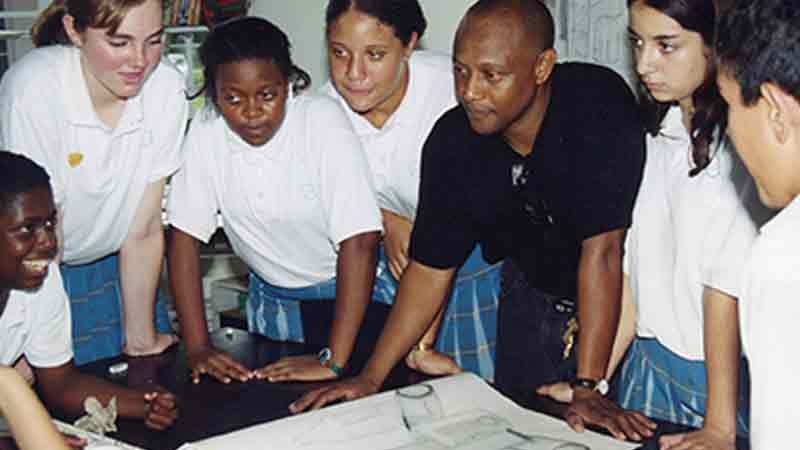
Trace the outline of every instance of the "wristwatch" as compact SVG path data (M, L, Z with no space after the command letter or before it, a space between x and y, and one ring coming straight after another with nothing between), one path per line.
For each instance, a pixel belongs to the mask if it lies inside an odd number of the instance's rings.
M329 347L325 347L319 351L317 357L321 365L330 369L337 377L341 377L344 371L344 367L338 365L332 361L333 353Z
M574 388L578 387L594 391L599 393L600 395L605 396L609 391L609 382L605 379L596 380L587 378L576 378L571 381L570 385Z

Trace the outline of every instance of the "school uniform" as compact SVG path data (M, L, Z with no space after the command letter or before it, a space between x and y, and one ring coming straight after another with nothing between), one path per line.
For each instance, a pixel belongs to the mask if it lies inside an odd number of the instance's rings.
M70 361L73 356L70 331L70 319L69 302L63 288L60 274L55 264L50 264L48 275L39 289L29 291L12 289L5 307L0 316L0 364L11 366L22 356L26 357L31 366L43 368L58 367Z
M0 84L0 146L22 153L43 166L50 175L55 201L63 215L61 222L64 231L62 269L66 289L72 301L73 328L76 347L75 359L78 364L120 353L123 341L120 310L121 290L116 255L128 234L146 188L172 174L181 164L181 146L188 110L182 77L174 68L163 62L152 71L138 95L127 100L117 126L112 129L102 122L95 112L81 68L79 49L71 46L50 46L34 50L9 69ZM115 349L110 354L92 347L98 328ZM158 328L162 331L170 330L165 310L161 304Z
M282 126L266 144L257 147L250 145L228 127L223 118L207 110L192 122L186 141L186 163L173 179L167 207L171 225L206 243L217 228L216 213L220 212L223 226L235 253L251 268L250 294L248 298L248 325L251 331L276 339L303 342L304 336L300 315L299 300L335 298L336 267L340 243L359 234L382 230L381 219L363 150L339 106L326 97L306 95L288 99Z
M409 61L409 81L405 95L398 108L381 128L376 128L365 118L352 110L330 81L323 86L322 92L334 98L341 104L364 147L376 187L379 206L413 222L417 211L422 147L436 121L446 111L456 105L451 60L449 56L430 51L413 51ZM488 380L494 377L494 357L496 337L496 319L499 291L499 275L501 263L490 265L483 258L477 247L458 272L436 344L436 349L451 356L465 370L477 373ZM384 285L389 287L388 298L393 300L397 285L388 268L388 261L382 249L378 274Z
M708 286L738 299L743 265L755 235L755 224L747 208L753 198L753 183L727 139L713 144L711 164L697 175L691 178L691 140L683 123L680 109L676 106L670 109L657 136L648 135L646 166L626 244L625 265L637 310L636 335L621 373L619 399L623 407L640 411L647 416L701 428L706 409L707 387L703 338L703 289ZM747 376L743 369L740 382L738 429L741 434L747 432Z
M800 283L800 197L795 197L793 201L761 228L746 266L740 312L744 350L750 363L750 371L752 379L751 402L751 425L750 442L752 450L765 450L791 447L796 438L795 429L800 419L800 414L795 406L798 398L794 388L800 369L795 342L797 327L800 322L800 307L797 301Z

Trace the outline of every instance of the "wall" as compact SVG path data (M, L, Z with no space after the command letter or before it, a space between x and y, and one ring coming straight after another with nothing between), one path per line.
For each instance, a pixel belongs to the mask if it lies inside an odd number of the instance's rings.
M626 31L627 23L626 0L544 0L550 7L556 21L557 31L556 47L563 60L577 60L594 62L610 66L631 81L630 54L627 45ZM312 75L314 86L318 86L327 79L325 59L324 34L324 11L327 0L254 0L251 9L251 14L265 17L273 21L287 33L294 47L294 58L296 63ZM474 0L420 0L429 23L428 30L423 40L424 47L450 53L454 33L460 19Z

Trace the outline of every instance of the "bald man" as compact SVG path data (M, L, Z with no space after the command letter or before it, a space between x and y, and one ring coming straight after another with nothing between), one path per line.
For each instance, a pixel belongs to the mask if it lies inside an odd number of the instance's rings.
M556 64L553 19L545 6L537 0L482 0L473 5L462 20L456 33L453 62L458 106L444 114L435 125L423 149L419 207L410 243L411 262L401 279L394 307L368 364L357 377L308 393L290 407L295 412L342 398L351 399L376 392L394 365L406 355L443 305L456 270L479 242L488 261L505 260L498 323L496 385L514 399L531 395L538 386L557 381L571 381L575 391L566 419L579 431L587 422L605 427L617 437L639 438L649 435L648 421L638 414L624 413L606 397L605 373L619 319L623 245L644 163L644 138L634 98L624 81L610 70L587 64Z

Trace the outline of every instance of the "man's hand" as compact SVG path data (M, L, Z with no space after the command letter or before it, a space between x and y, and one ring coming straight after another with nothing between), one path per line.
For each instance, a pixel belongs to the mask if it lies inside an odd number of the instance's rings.
M322 365L316 355L303 355L299 356L285 357L276 362L255 371L255 377L259 379L265 379L271 382L292 381L318 381L335 379L338 376L329 368Z
M289 407L290 412L294 414L302 412L309 409L314 410L318 409L329 403L339 400L352 400L376 393L379 389L380 385L360 376L356 376L336 383L329 386L310 391L294 402Z
M622 409L618 405L592 390L577 387L573 389L573 399L565 414L565 419L570 427L577 432L583 432L587 425L595 425L605 428L616 438L621 440L630 439L636 441L651 437L656 428L656 424L640 413Z
M560 403L571 403L573 398L573 390L569 383L565 382L560 382L541 386L536 390L537 394L548 397Z
M147 407L144 418L144 422L147 427L157 430L163 430L171 426L178 417L178 412L176 398L172 393L160 391L154 391L144 394Z
M689 433L676 434L664 436L659 439L660 449L663 450L735 450L735 443L736 437L735 432L727 432L715 428L707 424L702 429Z
M403 273L409 262L408 253L411 232L412 230L412 223L406 219L393 213L383 210L383 217L385 230L384 241L384 248L388 261L390 271L396 280L400 280Z
M246 368L227 353L216 349L210 346L205 346L201 348L193 351L189 351L187 357L193 383L198 384L202 375L208 375L226 384L234 380L245 382L251 379L255 376L253 372Z

